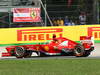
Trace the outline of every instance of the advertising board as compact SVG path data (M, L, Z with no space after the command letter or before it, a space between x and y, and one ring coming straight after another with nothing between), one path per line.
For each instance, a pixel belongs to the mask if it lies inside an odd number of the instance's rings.
M6 29L8 28L4 29L0 29L0 44L14 44L18 43L16 44L21 43L33 43L46 42L52 40L52 35L55 34L58 36L56 37L65 37L72 40L77 41L81 40L80 39L80 36L93 36L95 40L95 41L100 42L100 26L98 25L83 25L79 26L63 26L47 27L36 27L20 28L12 28Z

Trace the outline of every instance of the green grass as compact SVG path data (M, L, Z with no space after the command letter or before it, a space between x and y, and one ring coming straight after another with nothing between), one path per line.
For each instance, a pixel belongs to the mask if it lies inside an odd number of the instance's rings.
M100 60L98 59L42 59L36 60L38 59L34 60L30 59L31 60L0 60L0 75L100 75Z

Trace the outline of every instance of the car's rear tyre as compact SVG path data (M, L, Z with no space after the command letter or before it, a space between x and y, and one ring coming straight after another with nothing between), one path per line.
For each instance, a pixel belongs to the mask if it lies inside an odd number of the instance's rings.
M25 54L25 50L24 47L15 47L15 54L16 58L23 58Z
M85 51L82 57L88 57L89 56L91 52L89 51Z
M83 57L88 57L91 53L92 50L93 52L94 48L95 47L91 47L89 50L85 50L84 55L83 53Z
M84 47L80 44L79 44L75 46L74 53L76 57L82 57L84 53Z

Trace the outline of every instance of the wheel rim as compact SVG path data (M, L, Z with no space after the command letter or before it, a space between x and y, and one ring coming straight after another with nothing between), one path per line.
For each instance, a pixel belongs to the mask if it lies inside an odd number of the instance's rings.
M78 52L76 53L81 53L81 49L79 48L78 47L76 51Z
M19 56L23 56L25 52L23 48L21 47L16 47L16 55Z
M76 56L82 56L83 54L82 49L80 48L76 48L75 52Z

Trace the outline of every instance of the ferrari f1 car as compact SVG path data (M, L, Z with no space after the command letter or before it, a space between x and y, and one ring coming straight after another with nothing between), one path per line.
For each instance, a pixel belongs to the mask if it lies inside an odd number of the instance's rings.
M36 52L38 56L42 56L55 55L60 55L64 56L62 55L67 55L79 57L86 57L90 55L91 51L95 50L94 49L94 43L91 36L81 36L80 39L80 43L78 43L76 42L63 37L60 37L56 38L56 35L53 35L53 38L51 42L43 44L30 45L26 45L14 46L6 47L7 50L10 55L13 55L17 57L18 58L24 58L31 57L32 53L32 52Z

